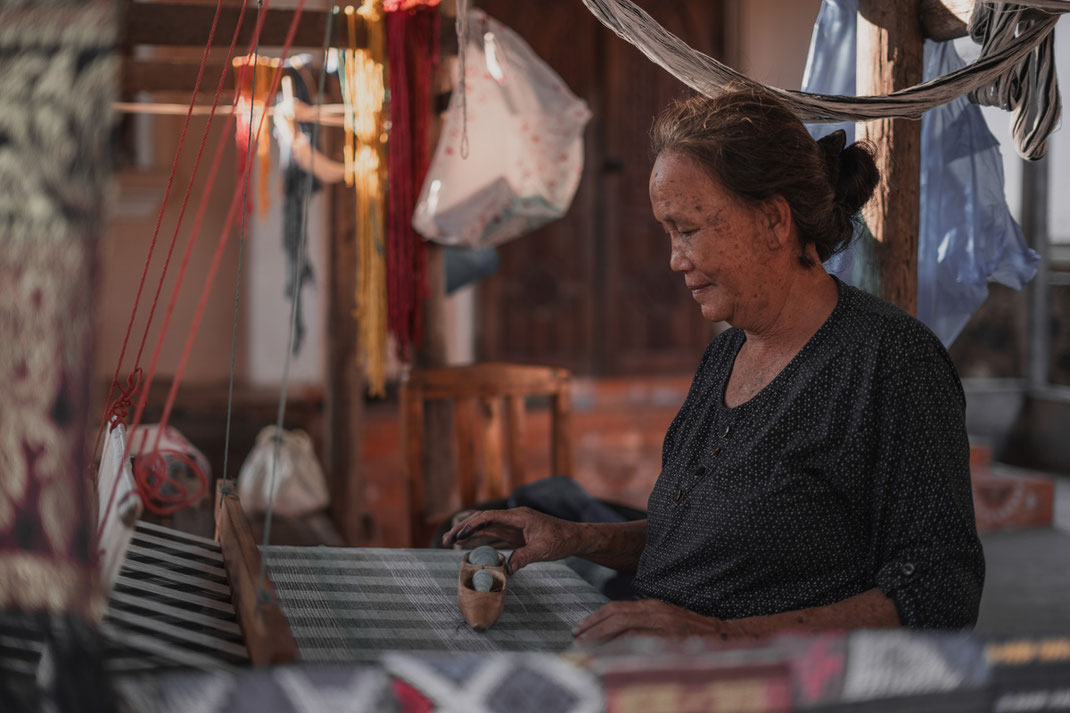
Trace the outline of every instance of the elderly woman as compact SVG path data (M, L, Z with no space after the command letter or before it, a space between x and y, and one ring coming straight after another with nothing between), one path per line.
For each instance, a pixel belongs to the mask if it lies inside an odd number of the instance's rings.
M656 159L648 185L654 214L666 231L671 269L678 273L707 319L732 325L708 344L689 392L664 441L662 471L649 498L647 521L613 524L573 524L526 509L478 513L446 534L446 543L463 542L480 529L515 544L510 572L536 561L576 555L634 574L640 601L610 603L579 625L576 637L593 641L624 635L710 635L728 639L764 636L784 629L883 627L964 628L976 622L985 566L973 516L963 392L952 362L936 337L912 316L827 274L821 264L850 242L853 218L873 193L879 176L869 149L857 144L845 148L842 131L815 142L792 112L767 93L744 89L712 99L696 97L675 105L658 118L652 131Z

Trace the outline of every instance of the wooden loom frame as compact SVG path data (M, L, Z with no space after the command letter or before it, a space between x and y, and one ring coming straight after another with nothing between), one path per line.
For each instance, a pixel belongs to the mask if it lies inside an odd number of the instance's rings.
M297 645L267 571L263 568L263 590L267 600L261 598L261 583L262 557L238 497L233 491L233 484L227 481L220 481L217 485L215 505L216 528L215 539L220 543L224 565L231 591L231 598L251 663L255 666L292 663L297 659Z

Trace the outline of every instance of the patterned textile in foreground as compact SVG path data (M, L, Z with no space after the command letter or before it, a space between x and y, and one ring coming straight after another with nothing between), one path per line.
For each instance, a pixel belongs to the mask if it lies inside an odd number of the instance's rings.
M93 556L86 493L85 433L87 425L95 251L110 169L111 108L116 74L116 16L114 2L63 2L56 0L0 2L0 332L0 609L71 611L87 615L98 612L102 602L91 594Z

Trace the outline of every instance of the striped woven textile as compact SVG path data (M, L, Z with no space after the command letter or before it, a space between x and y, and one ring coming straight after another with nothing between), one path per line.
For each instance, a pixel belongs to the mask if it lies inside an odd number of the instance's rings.
M114 674L148 672L164 668L187 667L213 670L248 664L248 657L234 611L219 544L211 540L139 520L108 603L108 609L99 629L101 640L97 642L104 669ZM0 680L7 675L33 681L51 628L57 630L50 637L70 636L62 619L10 613L0 613Z
M248 657L231 599L231 592L224 568L219 544L215 541L139 520L109 601L109 607L101 628L106 638L116 646L116 655L109 659L108 668L116 672L177 665L207 668L248 663Z
M532 564L510 577L504 612L493 628L480 634L467 628L458 608L457 583L462 551L364 548L261 547L283 608L298 645L300 661L348 661L377 659L383 651L561 651L572 645L572 627L607 602L607 598L563 564L555 563Z

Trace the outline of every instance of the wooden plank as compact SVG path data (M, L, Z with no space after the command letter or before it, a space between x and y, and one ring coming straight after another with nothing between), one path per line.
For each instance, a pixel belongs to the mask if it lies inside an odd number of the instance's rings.
M571 418L571 404L566 371L560 389L552 400L551 429L551 453L552 475L572 477Z
M188 94L193 91L200 65L198 61L188 60L123 58L120 63L120 91L124 94L141 91L156 92L179 92ZM218 86L220 73L225 71L223 63L218 61L211 61L207 64L201 83L200 95L209 101ZM228 102L232 97L234 88L234 72L228 68L225 72L223 89Z
M460 504L463 508L476 502L475 456L477 431L476 432L475 400L471 398L458 398L453 412L456 431L457 455L457 481L460 498ZM437 474L432 472L430 476L435 478Z
M508 490L511 491L525 482L525 412L524 397L517 395L505 396L506 404L505 420L506 432L506 443L509 472Z
M975 5L975 0L921 0L919 9L923 34L925 38L937 41L944 41L959 38L967 35L969 19Z
M424 405L421 393L406 382L402 382L400 397L402 420L402 440L406 462L406 476L408 480L410 546L417 543L426 529L427 504L424 444Z
M217 520L216 538L220 543L237 619L242 630L251 663L256 666L291 663L296 660L297 646L285 616L277 602L276 592L267 574L260 582L261 558L250 527L236 495L224 491L224 483L220 482L217 486L215 513ZM257 601L262 584L269 601Z
M120 46L149 45L182 46L204 46L209 36L216 8L212 6L201 6L176 3L134 3L129 4L123 23L120 39ZM325 11L304 10L298 22L293 43L294 48L322 48L328 15ZM259 42L262 47L283 46L296 10L271 8L267 10ZM240 13L240 7L223 6L213 40L213 46L227 46L231 41ZM239 51L244 52L250 42L256 22L256 9L251 2L245 16L237 39ZM357 17L357 43L362 46L366 41L366 31L362 19Z
M414 372L411 378L424 392L426 398L477 397L500 395L535 395L552 396L560 387L563 379L567 381L569 371L557 368L496 363L477 364L439 369L424 369Z
M481 469L483 491L480 495L480 499L492 499L504 497L507 493L504 470L504 462L502 402L501 398L482 397L479 401L482 413L482 471Z
M877 166L881 173L881 179L874 196L863 211L868 226L879 243L878 252L881 268L882 297L914 315L917 311L917 253L919 222L921 121L883 119L858 124L858 138L868 140L875 145ZM857 94L862 95L884 94L920 83L923 75L923 41L919 19L919 0L861 0L859 4L857 42Z

